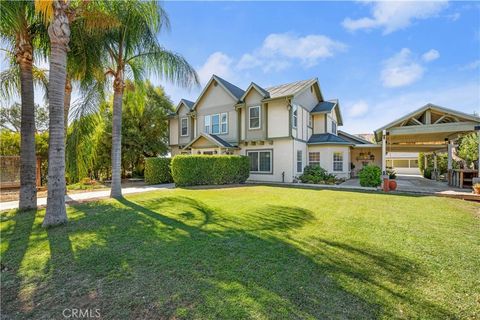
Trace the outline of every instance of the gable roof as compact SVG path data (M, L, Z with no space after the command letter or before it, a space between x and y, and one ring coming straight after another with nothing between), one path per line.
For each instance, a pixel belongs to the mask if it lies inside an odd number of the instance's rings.
M215 81L233 98L236 102L240 101L241 97L243 96L245 92L243 90L227 81L213 74L209 81L208 82L205 86L195 102L192 108L193 111L213 81Z
M177 113L183 103L190 111L191 111L193 107L194 103L194 102L185 99L181 99L177 106L175 110L175 113Z
M332 111L336 104L336 102L330 101L321 101L323 102L319 102L312 110L311 113L327 113Z
M242 101L244 100L250 91L250 90L254 89L261 94L263 98L268 98L270 97L270 93L255 83L253 82L251 82L251 83L243 95L240 99Z
M407 114L404 116L395 120L376 130L375 129L375 133L377 140L382 131L390 128L402 123L402 122L407 120L415 116L423 113L429 109L439 112L455 116L469 120L475 122L480 122L480 117L475 116L471 115L455 110L428 103L424 106Z
M278 98L283 97L292 96L304 90L312 85L316 83L318 84L318 80L315 78L312 79L304 80L283 84L270 87L265 90L270 94L270 98Z
M345 145L353 145L355 144L342 138L336 135L329 133L323 133L321 134L313 134L308 141L307 144L315 144L336 145L340 144Z
M339 129L337 133L338 135L338 136L345 140L350 141L356 144L372 144L372 142L366 140L358 136L350 134L346 132L340 130Z
M337 121L339 125L343 125L343 120L340 109L339 103L337 99L332 100L324 101L323 101L319 103L312 109L311 113L314 114L320 114L329 113L333 111L335 111L337 119Z
M191 147L193 144L201 138L204 138L216 145L220 147L227 148L235 148L235 146L234 146L222 139L216 135L212 134L202 133L199 135L184 147L184 149Z

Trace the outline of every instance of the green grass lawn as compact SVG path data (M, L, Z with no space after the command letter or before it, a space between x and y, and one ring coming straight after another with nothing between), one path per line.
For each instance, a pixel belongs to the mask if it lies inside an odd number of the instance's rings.
M21 213L1 213L1 295L2 315L12 318L61 319L64 308L99 308L103 319L147 318L176 319L314 319L368 319L373 318L480 319L480 205L453 199L336 191L252 186L248 187L201 190L176 189L135 195L119 201L111 200L76 205L68 209L69 225L46 230L41 227L44 211Z

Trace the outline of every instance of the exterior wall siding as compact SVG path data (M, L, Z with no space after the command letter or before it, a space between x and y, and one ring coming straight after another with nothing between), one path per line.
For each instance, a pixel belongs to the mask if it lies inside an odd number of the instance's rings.
M336 146L308 145L308 152L320 152L320 166L329 172L333 174L339 178L350 178L350 146ZM334 152L343 152L343 168L341 172L333 170L333 156Z
M289 134L289 123L290 119L289 112L286 101L281 99L276 100L268 101L268 114L267 116L269 125L268 126L268 139L272 138L287 137Z

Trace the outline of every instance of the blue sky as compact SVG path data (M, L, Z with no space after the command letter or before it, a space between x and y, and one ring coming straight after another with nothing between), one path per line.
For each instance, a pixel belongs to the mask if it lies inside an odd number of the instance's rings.
M171 31L162 33L158 38L166 48L181 53L198 71L203 84L214 73L245 89L251 81L266 86L318 77L325 99L339 98L344 118L344 130L353 133L370 132L388 122L429 102L468 113L480 112L480 5L473 2L436 2L185 2L165 2L164 6L171 20ZM167 93L176 104L180 98L195 100L201 88L186 90L158 81L153 82L164 84Z

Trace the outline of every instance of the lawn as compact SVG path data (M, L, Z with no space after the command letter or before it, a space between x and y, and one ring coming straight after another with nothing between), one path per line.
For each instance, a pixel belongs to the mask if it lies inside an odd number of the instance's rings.
M449 318L474 319L480 318L480 205L453 199L336 191L253 186L250 187L200 190L174 189L130 196L119 201L111 200L76 205L68 209L70 223L66 226L45 230L40 227L44 211L25 213L5 212L1 214L2 318L61 318L64 308L98 308L103 319L146 318L177 319L328 319L385 319L398 318L445 319Z

